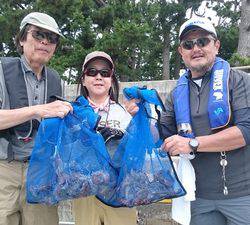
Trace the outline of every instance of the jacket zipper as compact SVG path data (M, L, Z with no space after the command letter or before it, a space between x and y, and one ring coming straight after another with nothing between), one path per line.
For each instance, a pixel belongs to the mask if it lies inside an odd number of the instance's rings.
M200 94L201 88L196 84L195 84L197 88L197 94L198 102L196 111L197 115L199 113L200 105Z

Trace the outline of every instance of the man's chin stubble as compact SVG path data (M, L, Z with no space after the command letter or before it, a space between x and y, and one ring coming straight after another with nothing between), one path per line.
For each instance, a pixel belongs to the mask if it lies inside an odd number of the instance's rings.
M189 69L192 71L196 72L197 73L204 74L211 69L210 68L210 67L206 65L202 65L204 66L192 67L190 65Z

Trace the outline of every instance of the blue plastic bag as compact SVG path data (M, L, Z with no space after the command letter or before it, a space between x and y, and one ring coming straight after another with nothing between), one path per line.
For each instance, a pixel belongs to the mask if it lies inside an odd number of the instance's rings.
M157 123L158 119L154 119L153 108L149 106L151 104L155 105L156 116L159 112L159 106L163 111L165 109L156 91L154 90L148 90L145 88L131 87L133 88L125 88L124 93L127 98L136 98L142 100L138 104L139 110L131 121L121 142L113 158L113 166L116 167L119 172L118 183L114 194L109 200L106 196L96 195L100 200L109 205L117 207L124 206L130 207L148 204L162 200L162 199L178 197L185 195L186 193L176 174L172 161L168 153L161 150L162 141L160 138Z
M109 164L110 158L107 151L102 137L95 129L100 117L92 109L85 98L80 97L77 102L72 103L74 114L69 114L63 119L54 118L44 120L41 124L38 131L28 170L27 181L27 201L30 203L36 203L55 204L62 200L88 196L98 194L107 195L114 189L117 179L116 171Z

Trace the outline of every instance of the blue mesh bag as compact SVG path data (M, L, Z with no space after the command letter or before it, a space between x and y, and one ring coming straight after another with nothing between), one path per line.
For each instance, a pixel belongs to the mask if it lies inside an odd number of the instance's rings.
M130 207L148 204L159 201L166 198L173 198L185 195L186 193L176 174L172 161L168 153L161 150L161 145L163 142L160 138L157 122L159 121L156 117L160 116L160 111L165 109L163 103L155 90L149 90L145 88L132 87L130 88L125 88L124 91L125 96L129 99L134 98L140 99L139 110L132 119L120 144L117 149L113 158L113 166L116 167L119 172L118 183L114 195L109 199L99 195L97 197L106 204L116 207L125 206Z
M117 179L116 171L110 165L110 158L105 146L103 138L100 134L96 132L96 126L99 121L99 117L89 105L87 100L83 97L79 97L77 101L72 103L73 109L73 114L69 114L63 119L54 118L44 120L41 124L38 131L34 148L32 153L27 176L27 201L30 203L36 203L55 204L62 200L70 199L92 195L100 194L105 196L109 195L110 191L114 189Z

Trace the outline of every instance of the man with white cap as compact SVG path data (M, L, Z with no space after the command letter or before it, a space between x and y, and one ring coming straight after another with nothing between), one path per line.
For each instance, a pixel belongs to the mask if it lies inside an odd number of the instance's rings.
M46 65L54 54L61 35L57 24L53 18L45 13L33 12L24 17L20 26L20 30L15 39L17 49L21 56L20 58L7 57L1 58L0 63L0 164L0 225L58 225L58 216L56 206L34 205L26 203L25 185L27 169L31 152L34 144L34 140L41 119L52 117L59 117L63 118L72 108L68 102L58 101L50 102L50 97L54 95L62 95L61 82L57 72L46 67Z
M195 170L196 180L196 200L191 203L191 225L245 225L250 223L250 115L250 76L241 71L230 68L229 62L217 57L220 45L215 28L209 20L202 18L192 18L181 26L179 35L180 43L178 50L187 68L186 73L178 79L177 85L167 98L166 103L167 112L162 114L163 135L165 139L163 147L171 155L186 154L190 153L195 156L191 162Z

